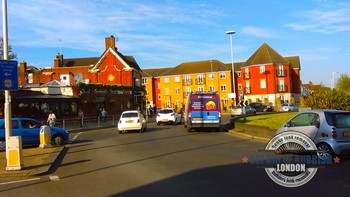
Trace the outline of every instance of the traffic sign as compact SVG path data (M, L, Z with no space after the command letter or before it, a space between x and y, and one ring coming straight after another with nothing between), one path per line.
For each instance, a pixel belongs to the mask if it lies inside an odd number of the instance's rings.
M17 61L9 60L0 60L0 90L18 90L18 69L17 67L18 63Z

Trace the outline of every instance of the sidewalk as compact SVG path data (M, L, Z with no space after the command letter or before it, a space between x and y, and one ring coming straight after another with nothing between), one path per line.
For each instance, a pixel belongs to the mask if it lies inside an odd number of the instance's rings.
M0 184L3 183L8 182L28 179L36 177L49 172L50 168L65 146L60 147L46 148L30 147L22 149L22 164L25 166L20 170L9 170L11 171L6 170L7 164L6 156L6 152L0 152Z

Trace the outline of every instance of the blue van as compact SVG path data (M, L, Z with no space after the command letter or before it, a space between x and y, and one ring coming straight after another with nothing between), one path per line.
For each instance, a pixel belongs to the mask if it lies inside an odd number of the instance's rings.
M188 96L185 106L184 117L184 126L189 133L193 128L202 128L204 127L209 128L215 128L218 130L220 129L221 121L221 115L220 98L218 94L214 92L197 92L195 93L191 92Z

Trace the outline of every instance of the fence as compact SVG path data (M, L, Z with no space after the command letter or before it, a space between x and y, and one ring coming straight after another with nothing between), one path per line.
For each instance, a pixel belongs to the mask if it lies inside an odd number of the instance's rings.
M68 131L72 131L76 130L87 129L97 128L104 127L109 127L116 126L117 124L116 120L117 121L115 116L111 116L104 118L104 119L100 117L89 117L85 118L82 120L77 118L73 119L64 119L56 122L55 127L63 128L64 129Z

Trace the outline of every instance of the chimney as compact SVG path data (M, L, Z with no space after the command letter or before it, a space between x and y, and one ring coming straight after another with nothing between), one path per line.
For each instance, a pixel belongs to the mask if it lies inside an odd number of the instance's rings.
M19 86L23 86L22 87L26 84L27 72L27 63L23 61L20 62L19 71L19 75L18 73L19 77L18 75L19 79Z
M55 69L57 67L62 67L63 63L63 55L59 53L55 56L57 57L54 59L54 65Z
M115 45L115 38L112 34L110 37L105 38L105 43L106 51L110 46L113 50L117 50L117 49Z

